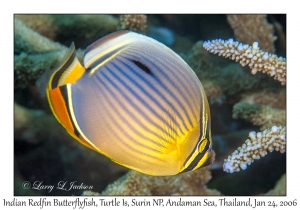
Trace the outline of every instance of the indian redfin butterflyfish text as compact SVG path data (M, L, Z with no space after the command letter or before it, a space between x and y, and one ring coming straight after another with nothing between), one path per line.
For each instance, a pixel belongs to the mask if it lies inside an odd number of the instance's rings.
M194 170L211 164L214 160L214 154L212 150L212 145L209 104L200 80L184 60L169 48L157 41L144 35L129 31L117 31L102 38L87 47L83 59L83 66L78 60L75 53L75 46L72 44L59 67L52 72L46 91L51 110L57 119L72 137L87 147L106 156L115 162L129 168L146 174L160 176L171 175Z

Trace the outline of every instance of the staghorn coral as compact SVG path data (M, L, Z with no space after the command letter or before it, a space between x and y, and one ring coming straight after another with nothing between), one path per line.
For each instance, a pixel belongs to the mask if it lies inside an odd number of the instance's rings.
M190 66L194 71L198 77L201 81L206 93L206 95L208 99L211 104L222 104L224 101L226 97L224 92L226 91L223 85L220 81L220 77L216 74L221 73L223 72L219 70L219 68L214 66L212 62L210 61L209 54L206 50L203 49L203 41L197 41L193 46L189 51L189 52L185 54L180 54L183 58Z
M281 85L285 85L286 81L286 59L282 57L278 57L274 54L270 54L261 50L258 46L258 42L253 42L252 47L248 45L240 43L237 41L233 41L233 39L226 40L216 39L217 40L207 41L203 43L203 47L208 51L212 53L217 54L220 56L234 60L244 66L248 65L251 69L251 73L254 74L258 71L260 71L274 77L274 79L280 81Z
M14 41L15 45L14 52L14 72L15 76L14 78L15 88L19 87L23 88L31 84L34 84L37 79L47 70L51 70L62 57L64 55L67 48L66 47L43 36L26 26L19 20L15 18L14 33Z
M279 151L283 154L285 152L286 138L286 126L283 125L279 126L274 126L270 129L267 129L262 132L257 132L253 131L249 133L249 139L246 140L244 144L232 153L228 158L224 160L223 170L228 173L239 172L241 168L243 170L247 169L247 165L250 165L256 159L260 159L260 157L264 157L269 152L275 151Z
M57 36L58 35L56 30L52 30L55 26L53 15L41 14L18 14L14 16L28 27L42 35L52 40L54 40Z
M113 183L108 186L101 194L102 195L221 195L217 190L208 189L205 184L211 179L211 174L208 166L197 170L181 174L174 176L169 176L159 177L146 175L135 171L130 171L125 175ZM100 195L100 194L89 191L85 191L82 195Z
M23 88L29 85L34 85L36 81L45 71L49 71L53 69L57 64L60 60L62 54L63 56L65 52L66 51L63 50L59 51L54 51L46 53L39 54L35 54L31 55L24 52L23 52L18 55L14 55L14 71L15 75L14 79L15 87L19 87Z
M257 104L269 106L273 108L282 109L286 109L286 94L285 89L280 89L282 90L276 91L264 90L256 92L250 92L242 94L242 97L240 101L243 102L250 104Z
M59 50L66 49L64 46L45 37L34 31L25 25L19 20L16 17L14 20L14 54L19 54L17 53L25 52L29 54L44 53Z
M216 75L215 74L216 80L221 85L223 90L226 94L232 98L233 96L238 95L245 92L246 91L257 89L261 90L269 87L266 84L261 82L264 78L260 77L262 75L258 75L258 77L254 77L248 72L243 71L242 67L238 64L234 63L232 63L220 69L219 69L218 73L220 74Z
M220 105L229 100L233 102L240 99L240 94L251 91L260 91L271 88L276 89L282 87L277 82L273 82L273 80L265 75L259 74L254 78L251 73L243 71L243 67L239 64L226 62L222 66L218 63L223 62L222 59L218 61L216 57L209 54L208 51L203 48L203 41L197 41L193 46L188 53L182 54L181 55L185 61L189 64L201 81L206 92L208 99L211 104L218 104Z
M119 29L125 30L123 29L131 30L142 33L145 33L147 28L147 17L146 15L134 14L123 14L125 15L120 15L120 24Z
M233 113L232 115L234 119L242 118L251 122L255 125L261 126L260 128L261 130L265 130L265 129L273 126L274 125L278 125L285 124L286 122L286 111L283 109L278 109L263 105L255 104L250 104L242 102L239 102L234 105L233 109Z
M239 41L245 43L250 44L254 42L258 42L261 43L261 49L268 52L275 53L274 42L277 38L274 34L274 29L272 24L268 23L266 17L268 15L262 14L251 15L245 14L231 14L227 16L227 20L234 32L234 37Z
M264 130L262 135L259 131L257 137L258 141L254 140L255 134L254 130L250 135L251 142L248 138L242 149L240 146L231 156L224 160L223 167L224 171L232 173L241 169L245 169L252 163L254 159L258 159L268 153L259 149L259 154L255 151L251 151L251 147L255 149L257 146L252 145L262 141L265 145L265 151L268 147L270 153L274 148L282 153L285 152L285 127L279 126L286 123L285 100L285 89L280 89L274 90L268 88L255 91L249 87L250 92L242 93L241 96L241 101L233 106L233 118L243 118L250 121L255 125L261 126L260 130ZM281 82L281 86L285 84L286 62L284 58L279 58L274 55L269 55L258 48L257 43L253 44L252 48L246 45L240 44L231 40L226 41L218 40L204 43L203 47L210 52L215 54L217 53L232 60L239 61L242 66L249 64L252 69L251 73L254 74L258 71L266 72L272 76L275 74L275 78ZM270 126L273 130L273 136L270 141L275 141L275 145L267 142L267 140L272 134L268 133ZM281 136L275 138L276 132L277 124L280 130L282 128ZM231 79L230 81L236 81L233 85L237 85L236 82L240 82L243 83L243 81ZM268 62L270 58L272 62ZM275 194L279 192L276 191Z

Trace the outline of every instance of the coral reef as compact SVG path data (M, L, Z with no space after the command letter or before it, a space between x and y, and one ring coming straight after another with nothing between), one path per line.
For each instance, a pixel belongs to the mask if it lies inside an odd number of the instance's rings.
M44 72L52 70L62 58L66 54L67 47L66 47L43 36L25 25L19 20L15 17L15 27L14 40L15 44L14 53L14 70L15 76L14 78L15 88L19 87L23 88L29 85L33 85L37 80ZM77 55L80 61L83 56L83 51L78 48ZM35 18L39 19L39 16L34 16L29 19L33 19Z
M19 20L15 17L14 24L14 42L15 46L14 51L14 72L15 76L14 78L15 88L20 87L25 87L30 84L34 84L39 77L46 71L52 69L60 60L64 54L64 51L68 48L43 36L26 26Z
M217 190L208 189L205 184L211 179L211 173L208 167L191 172L184 173L176 176L169 176L161 177L145 175L135 171L130 171L125 175L112 184L111 184L100 194L103 195L163 195L221 195ZM97 193L92 193L88 191L83 193L83 195L100 195Z
M280 89L280 90L275 92L273 91L269 91L263 90L263 91L247 93L242 95L241 102L244 102L250 104L259 104L269 106L273 108L282 109L286 109L286 90L284 89Z
M99 36L103 36L111 32L115 31L118 25L119 21L117 17L112 15L67 15L61 14L53 15L47 14L49 15L30 14L32 15L16 14L15 18L21 21L28 27L42 35L52 40L63 39L65 38L69 40L70 37L72 37L72 41L76 42L79 38L81 43L89 43L93 40L97 39Z
M45 71L49 71L55 67L59 61L60 56L64 54L64 52L62 51L54 51L52 52L40 54L28 54L24 52L23 52L18 55L14 55L14 59L15 63L14 67L15 73L15 87L25 87L29 85L29 84L33 85L36 81Z
M262 132L257 132L253 131L249 133L249 139L246 140L244 144L232 153L228 158L224 160L223 170L231 173L240 171L240 169L244 170L247 169L247 165L249 165L256 159L260 159L260 157L264 157L269 152L275 151L279 151L284 154L286 146L286 126L274 126L270 129L267 129Z
M53 15L55 25L54 30L58 32L59 38L63 40L63 43L70 44L70 37L74 41L77 47L76 48L80 47L85 48L91 43L96 40L100 37L104 36L116 30L118 25L119 21L117 17L112 15L66 15L62 14L60 15Z
M29 54L44 53L48 52L53 51L61 50L65 48L64 46L57 42L53 42L53 41L41 35L28 27L15 17L14 22L14 53L17 54L23 52L25 52Z
M245 92L249 93L249 91L255 91L259 92L264 91L269 91L273 88L278 89L275 83L270 86L271 78L270 78L260 74L255 77L252 76L250 72L245 72L240 64L232 63L225 64L222 67L215 62L216 58L212 58L209 54L203 47L203 41L197 41L194 45L189 52L181 55L187 62L195 72L200 79L203 85L210 103L213 104L222 104L225 100L240 99ZM230 81L236 81L234 82L228 82Z
M146 15L134 14L128 14L124 15L120 15L120 24L119 29L125 29L134 31L142 33L145 33L147 28L147 17Z
M267 23L265 19L267 15L228 15L227 19L234 31L235 37L239 40L248 43L253 42L252 46L235 41L232 39L226 40L218 39L204 42L203 47L210 52L238 62L243 66L247 65L251 69L251 73L255 74L260 71L274 77L274 79L280 81L282 86L286 84L286 59L264 51L258 47L258 41L262 43L263 49L273 53L274 49L273 42L277 39L273 34L273 26ZM271 141L279 139L275 144L275 150L279 150L277 146L281 144L280 152L283 153L285 150L285 126L279 126L285 123L285 95L281 89L277 94L267 90L263 90L259 93L252 90L252 93L242 94L242 102L236 103L233 107L233 119L241 118L245 119L253 123L253 125L259 125L263 133L259 132L255 138L255 131L249 133L250 140L246 140L247 145L243 143L243 148L239 147L232 155L225 159L223 167L224 171L232 173L232 172L247 168L247 164L250 165L253 160L265 155L266 151L261 151L262 141L272 136ZM269 152L273 151L273 144L266 143L265 149L269 147ZM281 136L274 137L273 135L278 134L279 128ZM275 27L280 31L279 26ZM279 96L279 103L276 96ZM244 154L244 149L247 152Z
M266 17L268 15L262 14L251 15L241 14L231 14L227 16L227 20L234 32L234 37L239 41L247 44L251 44L254 42L259 42L261 45L261 49L268 52L273 53L275 52L274 41L278 38L274 34L274 27L272 24L268 23Z
M57 36L57 31L52 29L55 27L54 19L52 15L48 15L44 14L43 15L39 14L16 14L15 17L16 18L21 21L28 27L42 35L52 40L54 40Z
M264 130L273 126L274 125L279 125L286 124L286 111L283 109L279 109L273 108L269 106L257 104L250 104L242 102L238 102L240 103L236 103L233 107L233 113L232 117L235 119L241 118L251 122L254 125L259 125L261 130Z
M269 14L270 23L266 23L266 15L244 16L239 22L234 15L141 15L137 14L111 15L17 15L14 19L14 117L15 195L81 195L83 190L62 191L56 190L50 193L46 191L24 190L21 186L23 180L35 181L44 180L45 184L55 184L61 180L73 181L93 186L92 191L84 191L84 195L251 195L285 195L285 154L271 153L239 173L224 173L223 168L224 157L227 171L236 171L244 168L256 158L260 157L271 151L273 147L281 152L285 152L285 144L286 82L286 60L271 53L285 56L285 39L284 22ZM168 177L155 177L128 170L105 157L86 148L72 139L65 130L59 125L50 111L46 98L38 96L37 89L42 91L47 81L41 76L51 72L60 61L72 41L75 43L77 56L82 60L84 49L94 41L116 30L125 29L133 30L150 35L151 27L164 27L171 31L175 38L171 46L193 69L203 85L210 104L213 148L216 153L216 160L212 166L190 172ZM203 41L220 37L227 39L234 36L237 40L249 44L258 41L261 50L256 43L250 46L234 41ZM260 142L266 147L257 152L253 145ZM228 158L226 158L242 144L250 131L250 139ZM273 24L279 43L274 45L275 36L271 23ZM229 19L235 19L233 25L226 24ZM231 59L227 59L216 55L216 53ZM256 20L261 20L258 28ZM246 71L248 65L252 71ZM256 133L251 131L265 130ZM252 34L246 33L247 29ZM276 187L271 189L277 183Z
M226 40L216 39L218 40L207 41L203 43L203 47L210 52L230 59L240 63L243 66L249 65L252 74L256 74L257 71L262 71L262 72L274 77L274 79L279 80L283 86L286 82L286 59L282 57L278 57L274 54L269 53L261 50L258 45L258 42L253 42L252 47L246 44L240 43L237 41L233 41L233 39Z

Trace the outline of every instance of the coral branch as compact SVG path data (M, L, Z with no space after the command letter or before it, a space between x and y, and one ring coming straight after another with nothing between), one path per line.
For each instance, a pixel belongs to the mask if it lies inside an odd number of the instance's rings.
M212 53L217 54L220 56L234 60L244 66L248 65L251 69L251 73L254 74L258 71L263 71L261 72L266 73L271 76L275 76L274 79L279 80L283 86L286 82L286 59L282 57L278 57L274 54L270 54L261 50L258 46L258 42L253 43L252 47L248 45L241 43L237 41L233 41L233 39L226 40L216 39L217 40L207 41L203 43L203 47L208 51Z
M270 129L267 129L262 132L257 132L253 131L249 133L249 139L246 140L244 144L232 153L228 158L224 160L223 169L225 172L230 173L237 172L241 169L245 170L255 159L259 159L267 155L268 151L271 152L275 150L283 153L285 152L286 138L286 125L280 126L274 126Z
M30 84L32 85L35 84L36 80L46 71L48 71L52 70L54 66L56 66L59 61L61 57L61 56L65 54L65 53L64 49L60 51L54 51L46 53L38 54L30 54L22 53L18 55L14 55L14 71L15 75L14 79L15 87L16 88L20 87L23 88Z
M43 53L58 50L67 49L64 46L45 37L34 31L28 27L19 20L15 18L14 21L14 53L16 54L21 52L25 52L30 54Z
M19 20L28 27L42 35L52 40L54 40L57 36L57 32L53 29L55 28L54 15L46 14L16 14L14 18Z
M260 130L263 130L274 125L281 125L286 123L286 111L283 109L278 109L263 105L255 104L250 104L242 102L238 102L240 103L235 104L233 108L233 118L236 119L241 118L247 120L251 122L255 125L261 126Z
M144 33L146 32L147 24L147 16L145 15L133 14L130 14L126 15L120 15L120 29L125 29L132 30L138 32Z
M261 90L253 92L249 92L242 94L241 100L239 101L244 102L250 104L257 104L269 106L273 108L280 109L286 109L286 90L285 88L283 89L278 90L280 91Z
M277 38L274 34L274 29L273 25L267 22L267 19L265 14L258 14L254 15L252 14L248 15L242 14L230 14L232 15L227 15L227 20L234 32L234 37L239 41L245 43L250 44L256 41L260 43L261 43L261 49L262 49L271 53L275 53L274 42Z
M220 191L209 189L206 187L206 183L211 179L211 175L209 167L205 167L197 170L181 174L174 176L165 176L165 177L145 175L135 171L130 171L125 175L113 183L108 186L105 191L102 192L101 195L220 195ZM89 191L85 191L82 195L99 195L99 193Z

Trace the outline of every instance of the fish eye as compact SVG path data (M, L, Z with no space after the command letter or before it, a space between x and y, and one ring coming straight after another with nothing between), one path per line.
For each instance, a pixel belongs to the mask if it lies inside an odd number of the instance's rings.
M208 147L209 145L206 147L206 145L210 142L205 138L201 140L198 145L198 152L200 153L204 153L202 152L208 150L204 148L209 148Z

